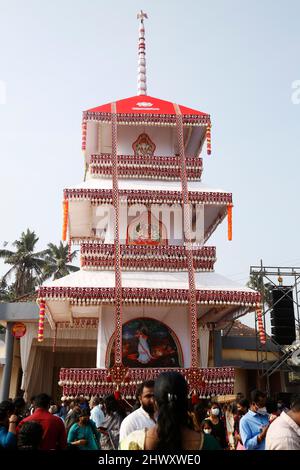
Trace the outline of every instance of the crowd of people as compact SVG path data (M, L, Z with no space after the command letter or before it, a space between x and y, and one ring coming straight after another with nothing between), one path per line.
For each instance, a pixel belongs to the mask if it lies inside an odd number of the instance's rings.
M189 399L187 382L182 375L176 372L164 372L154 381L146 381L138 387L135 405L129 408L129 403L111 395L104 397L94 397L88 402L83 396L71 401L65 400L58 404L54 403L48 395L43 393L33 397L27 405L22 398L0 402L0 449L41 450L167 450L300 450L300 395L292 398L289 409L281 400L276 401L270 400L264 392L257 390L251 392L250 400L241 398L235 402L221 404L215 401Z

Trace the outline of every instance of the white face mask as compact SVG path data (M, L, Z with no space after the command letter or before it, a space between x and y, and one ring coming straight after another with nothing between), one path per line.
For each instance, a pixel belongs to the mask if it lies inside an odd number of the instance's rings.
M213 408L211 411L212 415L217 416L218 416L220 412L219 408Z
M259 414L264 415L268 414L267 413L267 411L266 407L261 407L263 408L258 408L256 412Z
M210 429L205 429L203 430L205 434L211 434L212 430Z

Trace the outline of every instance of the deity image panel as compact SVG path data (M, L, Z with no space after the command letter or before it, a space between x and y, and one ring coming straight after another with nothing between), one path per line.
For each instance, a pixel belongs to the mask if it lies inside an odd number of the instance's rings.
M124 324L122 330L122 356L123 364L128 367L135 368L174 367L183 367L183 357L180 344L175 334L168 326L157 320L148 318L137 318ZM114 364L114 338L112 337L109 343L107 353L107 366L110 367Z
M138 137L136 141L132 144L133 152L134 150L134 155L138 157L150 157L154 155L154 153L156 146L152 141L148 135L144 133L143 133L138 136Z
M168 239L167 230L164 224L159 220L149 211L144 211L144 212L132 220L129 224L127 228L127 237L126 242L127 244L146 245L168 245Z

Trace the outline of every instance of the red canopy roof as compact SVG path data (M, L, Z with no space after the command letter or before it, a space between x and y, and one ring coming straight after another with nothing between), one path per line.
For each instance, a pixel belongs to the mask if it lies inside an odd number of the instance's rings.
M116 101L116 110L117 114L159 114L176 115L174 104L171 102L152 97L148 95L139 95ZM206 116L210 116L206 113L199 111L183 106L179 105L182 115ZM111 102L103 105L87 110L88 113L111 113Z

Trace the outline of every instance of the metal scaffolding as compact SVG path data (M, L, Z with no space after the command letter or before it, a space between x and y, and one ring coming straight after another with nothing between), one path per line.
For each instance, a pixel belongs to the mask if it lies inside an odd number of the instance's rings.
M261 259L261 266L250 266L250 276L252 283L260 291L262 302L262 315L264 328L266 332L266 321L273 309L273 307L292 291L293 295L294 311L296 331L296 338L300 340L300 267L282 267L264 266ZM265 344L261 344L258 330L257 317L255 315L256 346L258 375L260 379L265 379L266 383L267 392L270 392L270 377L275 371L291 372L295 372L295 367L291 364L290 360L295 351L295 347L291 346L283 346L278 344L271 335L267 335L267 340ZM284 284L291 287L276 302L273 306L271 301L270 303L269 292L272 287L278 287ZM278 358L275 362L268 358L271 349L277 354ZM289 279L284 282L285 277Z

